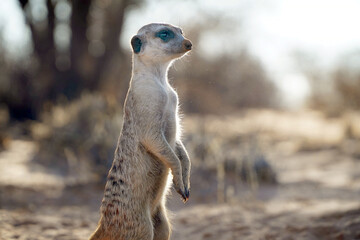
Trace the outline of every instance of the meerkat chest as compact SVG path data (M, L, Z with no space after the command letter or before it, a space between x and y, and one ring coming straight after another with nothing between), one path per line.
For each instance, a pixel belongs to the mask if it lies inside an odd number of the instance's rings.
M167 92L167 99L166 104L164 110L164 124L163 126L164 134L169 143L174 143L175 141L177 129L177 122L178 124L177 118L178 98L176 92L170 87L169 87L166 92Z

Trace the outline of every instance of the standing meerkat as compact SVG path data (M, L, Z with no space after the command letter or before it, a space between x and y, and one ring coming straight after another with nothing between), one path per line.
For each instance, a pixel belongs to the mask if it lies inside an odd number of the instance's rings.
M124 107L124 121L116 149L113 163L108 175L101 207L101 217L97 228L89 240L168 240L171 232L165 205L169 174L171 169L175 189L181 196L184 202L188 201L190 186L190 161L185 148L180 139L180 126L178 112L178 95L168 82L167 74L169 67L174 60L181 57L193 48L191 42L184 37L181 29L172 25L153 23L142 27L131 40L133 55L132 76Z

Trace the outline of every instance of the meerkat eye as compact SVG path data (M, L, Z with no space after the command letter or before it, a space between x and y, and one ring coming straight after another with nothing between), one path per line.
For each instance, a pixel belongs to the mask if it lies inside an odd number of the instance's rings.
M166 42L170 41L173 37L174 39L175 35L173 31L165 29L166 30L163 30L159 31L156 35L156 37L158 37L164 41L165 42Z
M168 37L168 33L166 32L162 33L160 35L161 38L164 38Z

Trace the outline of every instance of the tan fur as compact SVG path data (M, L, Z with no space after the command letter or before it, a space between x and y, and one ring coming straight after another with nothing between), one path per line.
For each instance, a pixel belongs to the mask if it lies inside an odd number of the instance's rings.
M94 240L168 240L170 236L170 226L167 216L165 204L168 189L167 181L171 170L175 188L185 201L188 199L190 184L189 180L190 170L190 161L187 153L180 139L178 108L178 97L173 88L168 84L167 71L173 60L180 57L190 50L187 46L191 42L184 38L180 29L169 24L150 24L141 28L136 36L142 41L141 52L133 54L133 62L132 77L124 107L124 119L112 167L109 172L101 207L101 218L97 229L89 239ZM175 38L165 42L155 36L155 33L165 28L170 29L175 33Z

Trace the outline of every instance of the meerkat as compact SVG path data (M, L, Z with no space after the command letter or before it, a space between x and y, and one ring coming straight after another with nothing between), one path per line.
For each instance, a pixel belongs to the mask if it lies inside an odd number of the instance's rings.
M180 123L178 111L178 95L168 82L167 73L172 62L184 55L192 49L192 43L184 37L180 28L167 24L153 23L142 27L131 40L131 44L133 51L132 74L127 95L124 106L124 119L112 166L109 172L100 210L102 214L97 228L89 240L166 240L170 238L171 231L165 204L168 187L168 181L170 170L172 174L174 187L185 203L189 198L190 186L190 160L186 150L180 138Z

